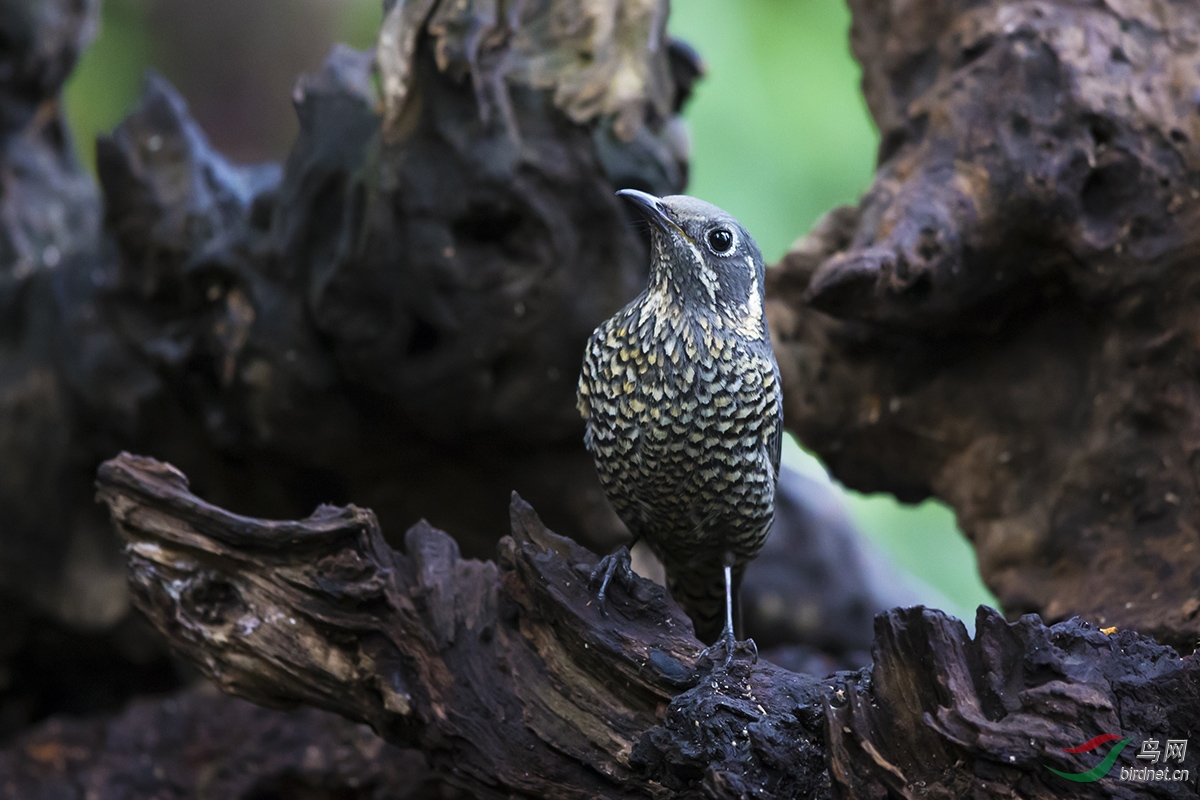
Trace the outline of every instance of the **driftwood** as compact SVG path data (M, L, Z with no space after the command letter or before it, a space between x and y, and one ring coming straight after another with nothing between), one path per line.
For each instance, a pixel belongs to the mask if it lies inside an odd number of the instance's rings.
M1194 266L1200 254L1200 6L1192 2L990 2L949 0L903 5L873 0L854 0L853 48L864 69L865 97L883 136L878 177L858 208L836 210L771 273L771 321L784 380L787 423L851 487L917 500L934 494L950 504L976 549L983 577L1009 612L1038 611L1052 620L1079 614L1098 624L1133 627L1190 651L1200 637L1200 277Z
M695 660L702 647L661 587L638 578L631 595L617 589L607 617L598 614L587 578L596 555L547 530L527 503L513 495L510 537L502 538L495 563L463 559L450 536L422 522L406 533L404 554L388 547L370 510L323 507L305 521L270 522L234 515L193 496L182 473L161 462L124 454L100 468L98 490L125 540L135 603L171 642L224 690L272 707L304 702L366 722L392 744L420 748L444 779L481 797L633 797L687 795L722 797L914 797L1061 797L1079 789L1044 767L1083 773L1093 757L1062 752L1103 732L1176 738L1200 724L1200 662L1130 631L1109 635L1077 620L1047 628L1032 616L1011 624L981 607L973 642L960 622L922 608L892 611L878 617L872 669L823 678L793 673L765 661L736 660L728 669ZM1139 790L1145 797L1185 797L1195 784L1163 783ZM1093 796L1130 796L1119 782L1107 781L1086 790Z

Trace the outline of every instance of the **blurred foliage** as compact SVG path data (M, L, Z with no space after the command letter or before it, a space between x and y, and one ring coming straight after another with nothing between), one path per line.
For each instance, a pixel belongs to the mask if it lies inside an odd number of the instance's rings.
M67 83L64 94L66 116L81 160L94 170L95 152L94 146L95 136L113 129L133 107L137 99L143 74L149 65L149 47L144 2L140 0L103 0L101 25L96 40L83 55Z
M686 113L693 135L691 193L722 206L750 228L769 263L779 259L793 240L807 231L819 216L839 204L855 203L872 178L878 138L859 91L860 70L849 54L848 35L850 16L843 0L684 0L674 3L670 25L671 33L695 46L709 68Z
M878 138L859 92L860 74L848 48L849 13L842 0L677 0L672 11L671 32L691 43L702 55L709 69L686 113L692 132L692 193L728 209L754 233L769 263L775 260L823 213L837 205L855 202L871 180ZM82 59L66 90L66 111L83 162L93 164L95 135L112 129L136 102L144 70L151 66L168 73L170 54L156 51L150 18L165 0L105 0L99 38ZM935 590L928 601L971 619L976 603L997 604L980 582L973 555L945 506L931 501L915 507L901 506L893 498L847 492L847 502L869 536L899 563ZM334 3L339 22L320 51L310 54L314 70L334 40L360 48L371 47L381 16L381 0L307 0L311 3ZM792 442L785 451L787 462L803 471L825 473L815 461ZM295 13L304 13L305 2L289 0ZM279 3L285 0L244 0L255 3Z
M219 149L234 155L234 160L283 159L296 131L296 120L290 112L291 90L298 73L317 71L331 46L338 41L363 50L372 46L382 18L382 0L207 0L199 6L189 5L193 0L103 0L99 37L82 58L65 89L65 108L81 161L94 170L94 137L113 129L136 104L146 69L152 68L167 76L191 103L193 113ZM252 120L230 118L251 112L257 116Z

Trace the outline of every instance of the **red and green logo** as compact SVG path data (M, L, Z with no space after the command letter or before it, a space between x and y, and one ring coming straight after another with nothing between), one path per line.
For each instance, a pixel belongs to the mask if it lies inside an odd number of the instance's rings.
M1076 782L1094 782L1106 776L1113 767L1122 750L1133 740L1109 733L1100 735L1076 747L1063 748L1065 752L1073 754L1090 752L1114 740L1120 740L1096 766L1082 773L1073 773L1063 772L1048 766L1045 767L1055 774L1065 779Z

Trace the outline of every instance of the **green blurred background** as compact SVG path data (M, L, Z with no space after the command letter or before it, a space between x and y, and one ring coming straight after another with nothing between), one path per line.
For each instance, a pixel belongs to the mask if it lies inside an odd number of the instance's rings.
M871 181L878 138L859 92L860 73L848 49L849 14L843 0L678 0L672 9L671 32L695 45L709 68L686 113L692 132L692 181L689 192L728 209L754 233L769 263L775 260L825 212L839 204L853 203ZM237 162L283 158L296 132L290 89L298 73L316 71L332 43L339 41L361 49L371 46L381 18L381 0L104 0L101 32L67 85L66 108L82 161L94 165L94 136L112 129L135 104L145 69L157 69L179 88L216 147ZM953 513L936 501L905 507L890 497L845 492L851 512L881 549L930 587L929 601L971 622L976 604L997 605L979 580L974 555L956 528ZM792 442L785 450L785 461L808 474L825 474L819 462Z

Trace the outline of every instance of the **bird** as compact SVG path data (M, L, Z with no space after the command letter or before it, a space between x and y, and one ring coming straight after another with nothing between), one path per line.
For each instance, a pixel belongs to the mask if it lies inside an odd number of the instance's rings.
M705 201L682 195L659 197L630 188L619 191L650 224L651 263L647 287L631 302L596 328L586 345L577 394L577 406L585 422L584 445L592 455L606 496L633 539L601 560L592 575L593 586L599 578L598 606L603 614L610 582L616 578L629 589L633 580L629 548L643 540L664 565L667 587L675 601L691 617L697 637L708 646L702 654L714 659L723 651L725 667L737 651L758 655L753 640L737 641L734 629L734 603L746 566L762 548L773 520L783 432L781 383L764 309L765 266L759 248L745 228L727 212Z

